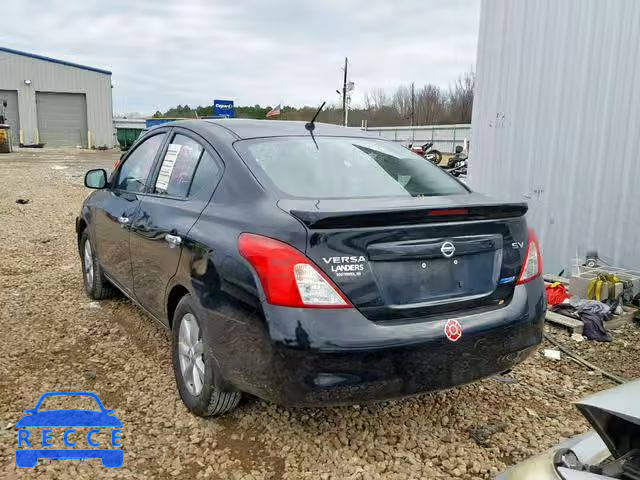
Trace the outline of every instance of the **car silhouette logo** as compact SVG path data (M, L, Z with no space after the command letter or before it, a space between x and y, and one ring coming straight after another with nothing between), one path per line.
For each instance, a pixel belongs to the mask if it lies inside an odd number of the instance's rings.
M114 414L114 410L105 408L97 395L91 392L77 391L58 391L44 393L40 398L34 408L25 410L26 414L15 424L18 429L18 447L15 452L15 464L21 468L32 468L36 466L39 459L71 459L100 458L103 466L110 468L117 468L123 465L124 457L122 446L119 442L122 423ZM100 410L72 409L41 410L41 405L46 398L59 396L80 397L89 397L94 399ZM110 429L110 448L75 448L82 438L76 431L74 427L90 427L86 435L86 442L88 447L98 447L102 443L95 440L94 436L100 433L100 428ZM53 428L58 427L65 428L62 438L65 446L70 448L51 448ZM31 438L31 434L37 433L30 428L42 427L42 439ZM39 445L43 448L32 448Z
M449 241L445 241L440 248L441 252L445 258L451 258L454 254L456 249L453 243Z

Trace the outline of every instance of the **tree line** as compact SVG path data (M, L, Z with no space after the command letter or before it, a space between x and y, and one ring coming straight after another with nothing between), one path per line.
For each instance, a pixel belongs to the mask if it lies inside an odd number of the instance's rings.
M470 123L472 110L475 75L473 71L463 73L447 90L432 84L417 86L409 84L401 85L391 92L379 88L366 93L363 107L349 108L348 121L350 126L360 126L363 120L367 121L368 126L383 126L426 125ZM179 105L164 112L157 111L153 117L197 118L214 116L212 105L192 108L188 105ZM302 107L282 106L279 118L285 120L310 120L319 106L306 106ZM235 106L235 114L237 118L265 119L272 106L262 106L257 104L253 106ZM342 123L343 111L340 105L331 105L324 108L317 121L338 124Z

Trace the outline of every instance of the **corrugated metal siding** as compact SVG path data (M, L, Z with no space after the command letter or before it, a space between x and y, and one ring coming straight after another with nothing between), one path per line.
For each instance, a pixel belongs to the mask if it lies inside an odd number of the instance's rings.
M49 92L82 93L86 95L87 109L87 126L92 136L92 144L96 146L106 145L110 147L114 146L114 136L112 110L111 76L106 74L6 52L0 50L0 90L17 90L20 121L23 134L23 143L28 144L38 142L36 102L36 92ZM24 80L31 80L31 85L25 85Z
M528 222L536 228L542 244L546 271L555 273L569 266L577 251L582 256L589 250L597 250L602 259L618 266L640 270L640 28L640 2L633 0L539 0L533 1L483 0L481 12L476 85L472 122L473 134L469 182L475 190L503 198L529 201Z

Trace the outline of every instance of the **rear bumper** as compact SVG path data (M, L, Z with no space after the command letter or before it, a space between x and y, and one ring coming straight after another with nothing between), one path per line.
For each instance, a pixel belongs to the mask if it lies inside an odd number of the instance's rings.
M251 340L260 344L247 347L254 366L244 365L239 376L227 371L227 379L236 387L277 403L292 406L319 406L360 403L398 398L426 391L441 390L477 380L509 369L526 358L541 341L543 321L546 307L543 283L541 279L516 287L511 303L503 308L473 315L453 317L462 325L463 335L455 342L448 340L443 331L448 318L403 324L383 325L368 320L355 309L335 310L312 310L265 306L268 332L261 341L254 335Z

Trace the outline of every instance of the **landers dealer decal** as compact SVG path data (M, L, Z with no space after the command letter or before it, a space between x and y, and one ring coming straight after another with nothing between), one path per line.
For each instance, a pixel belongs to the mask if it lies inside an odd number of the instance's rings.
M337 277L360 277L364 269L366 260L364 256L336 256L332 257L322 257L325 264L329 265L332 273Z

